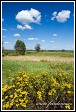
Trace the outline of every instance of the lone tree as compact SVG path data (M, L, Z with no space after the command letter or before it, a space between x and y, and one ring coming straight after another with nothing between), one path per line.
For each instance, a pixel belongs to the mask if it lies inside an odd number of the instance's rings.
M36 44L35 49L38 53L40 50L40 44Z
M14 47L16 51L17 54L24 55L26 50L26 47L24 42L20 40L17 40L15 46Z
M66 50L62 49L62 53L63 52Z

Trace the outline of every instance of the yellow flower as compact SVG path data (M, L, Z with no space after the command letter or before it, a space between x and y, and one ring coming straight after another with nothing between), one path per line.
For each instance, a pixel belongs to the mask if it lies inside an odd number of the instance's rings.
M63 86L69 88L70 89L71 88L71 84L63 83L62 84Z
M37 96L39 100L42 100L42 96L40 91L38 91L37 94L39 96Z
M13 95L10 95L10 98L13 98Z
M12 87L15 87L15 85L12 85Z
M29 100L25 100L25 103L29 102L27 101Z
M67 91L68 94L73 93L71 91Z
M21 76L18 80L18 81L22 81L22 77Z
M3 108L7 107L5 106L7 105L3 105Z
M71 88L71 84L66 84L67 88L71 89L69 88Z
M17 85L21 84L19 83L21 82L17 82Z
M18 105L20 104L16 104L16 107L20 106Z
M22 84L18 85L22 87L24 85Z
M70 105L66 105L65 108L70 110Z
M9 86L8 89L11 89L12 87L13 86Z
M24 73L23 77L27 77L26 73L25 75Z
M20 103L21 106L26 108L26 103Z
M22 90L20 89L15 90L18 92L19 92Z
M33 86L29 86L31 90L33 87Z
M9 102L7 102L5 106L6 106L6 109L9 108Z
M2 102L6 101L4 100L6 99L2 99Z
M20 77L17 77L18 80Z
M21 97L22 97L22 94L18 95Z
M9 104L9 108L11 108L13 106L13 102L12 102Z
M48 95L55 95L56 91L55 89L51 89L48 93Z
M18 97L16 91L14 94L14 98Z
M9 96L5 96L5 99L9 98L7 97Z
M60 77L62 77L62 74L59 74Z
M15 102L18 102L18 99L16 99Z
M25 91L19 93L27 95L29 93Z

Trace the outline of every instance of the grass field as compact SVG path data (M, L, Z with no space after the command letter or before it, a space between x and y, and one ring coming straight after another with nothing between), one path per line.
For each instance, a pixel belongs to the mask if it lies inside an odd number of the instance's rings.
M72 51L63 51L65 52L59 51L41 51L38 53L35 51L26 51L25 54L27 56L54 56L58 57L56 56L65 57L74 57L74 52ZM5 50L5 55L12 55L10 56L15 55L16 55L16 52L13 50Z
M46 110L67 110L74 109L74 66L73 57L73 53L66 53L66 55L62 57L62 54L57 52L57 56L55 58L56 52L52 53L48 53L48 54L44 52L45 55L41 54L43 53L38 54L32 55L29 54L30 58L34 55L36 59L40 57L44 57L49 56L49 57L55 59L51 61L48 61L43 58L39 58L41 59L39 61L35 60L36 61L28 60L23 60L23 58L22 57L20 61L20 57L22 56L16 56L15 58L10 56L4 56L2 62L2 81L3 85L2 92L3 90L2 95L3 103L2 108L6 110ZM52 102L57 103L60 101L60 103L66 103L66 105L62 105L56 106L57 105L47 106L50 101L54 101ZM60 61L57 59L60 59L64 61ZM17 61L16 58L18 58L19 59ZM66 61L69 60L72 59L71 61ZM43 104L46 103L45 105L40 105ZM27 57L25 56L24 56L25 58ZM63 60L66 59L65 61Z
M3 73L2 78L3 76L3 81L5 84L9 81L7 81L9 76L14 77L16 73L20 71L21 70L27 71L26 72L31 74L32 73L36 74L40 73L44 71L49 71L49 66L53 66L56 62L28 62L24 61L26 62L20 61L15 61L3 60L2 64L3 63L2 65L3 67L2 75ZM60 66L62 69L63 65L64 65L66 69L68 68L69 71L69 68L67 67L71 66L69 67L72 68L72 73L73 71L73 62L69 63L59 63L61 64L57 63L59 67ZM67 73L67 69L66 71Z

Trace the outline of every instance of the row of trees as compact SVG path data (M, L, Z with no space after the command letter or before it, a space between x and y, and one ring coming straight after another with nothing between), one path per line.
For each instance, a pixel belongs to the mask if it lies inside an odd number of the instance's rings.
M16 51L17 55L18 54L24 55L26 50L26 46L24 42L20 40L17 40L15 46L14 47ZM40 50L40 44L38 44L35 46L35 49L38 53Z

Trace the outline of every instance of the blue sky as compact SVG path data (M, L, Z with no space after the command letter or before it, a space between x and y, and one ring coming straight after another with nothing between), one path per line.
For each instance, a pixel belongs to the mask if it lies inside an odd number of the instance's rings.
M74 48L74 3L72 2L2 2L2 40L4 43L4 48L7 49L14 49L14 46L17 40L19 39L23 41L24 41L25 44L27 49L34 49L36 44L40 44L41 45L41 49L47 50L62 50L60 49L73 50Z

